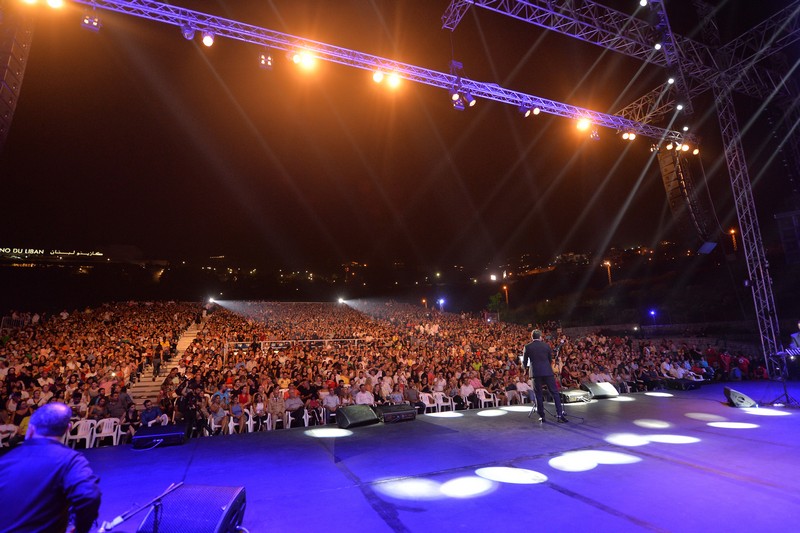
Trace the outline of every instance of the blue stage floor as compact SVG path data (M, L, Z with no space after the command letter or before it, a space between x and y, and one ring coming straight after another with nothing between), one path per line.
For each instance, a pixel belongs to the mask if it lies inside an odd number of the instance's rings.
M248 503L243 524L250 532L294 531L477 531L555 529L602 531L709 531L744 532L793 529L800 514L800 409L744 410L726 406L722 385L713 384L694 391L665 391L672 396L627 395L624 402L607 399L567 406L570 424L534 423L526 411L469 411L456 418L419 417L414 421L354 428L350 437L314 438L301 429L194 439L183 445L139 451L128 445L90 450L85 453L100 477L103 496L101 519L108 520L160 494L171 482L202 485L244 486ZM773 400L784 391L779 383L751 382L734 384L733 388L763 402ZM114 530L136 532L142 514ZM792 382L790 393L797 399L799 386Z

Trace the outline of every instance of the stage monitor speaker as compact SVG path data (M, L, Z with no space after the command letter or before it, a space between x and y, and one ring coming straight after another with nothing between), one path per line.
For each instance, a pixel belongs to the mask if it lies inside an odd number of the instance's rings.
M369 405L351 405L339 409L336 413L336 420L339 427L344 429L374 424L379 422L377 415Z
M400 404L398 405L383 405L376 408L379 418L385 423L392 423L406 421L415 420L418 411L412 406L407 404Z
M132 439L133 448L144 448L151 447L184 444L187 438L188 428L186 424L173 424L164 426L158 425L147 427L142 427L136 432Z
M725 396L728 401L729 405L736 407L742 408L753 407L757 407L757 403L749 397L744 394L729 388L725 386L724 391Z
M243 520L246 504L245 487L234 487L195 485L182 485L161 499L160 505L151 507L138 528L137 533L182 533L186 532L199 533L236 533Z
M619 394L612 384L605 382L596 383L590 382L584 382L580 385L582 389L589 391L592 398L610 398L619 396Z

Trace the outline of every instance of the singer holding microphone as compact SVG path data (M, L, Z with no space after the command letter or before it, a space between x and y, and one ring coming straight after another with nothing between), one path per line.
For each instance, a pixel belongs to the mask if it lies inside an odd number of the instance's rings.
M554 374L552 368L552 351L550 347L542 338L542 331L534 329L531 335L531 342L525 345L523 355L523 367L529 367L533 381L537 410L540 422L545 423L544 403L542 389L543 385L547 385L549 391L553 398L557 412L556 421L560 423L566 423L567 421L556 385Z

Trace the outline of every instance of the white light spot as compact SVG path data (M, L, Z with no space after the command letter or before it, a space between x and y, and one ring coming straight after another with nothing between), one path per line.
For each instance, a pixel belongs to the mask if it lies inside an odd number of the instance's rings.
M670 427L672 425L668 422L659 420L651 419L639 419L632 422L637 426L650 429L665 429Z
M413 478L375 483L374 487L376 490L388 496L399 499L416 500L432 500L441 499L442 496L439 483L430 480Z
M455 418L464 416L462 413L453 411L442 411L444 412L439 412L427 413L426 416L441 418Z
M588 457L575 454L565 454L553 458L548 461L549 466L557 470L568 472L579 472L591 470L598 466L597 462Z
M673 394L669 393L661 392L646 392L645 395L655 397L673 397Z
M305 435L316 438L329 438L344 437L349 436L353 434L353 432L349 430L338 428L318 428L314 429L311 429L304 432Z
M482 495L491 492L497 487L496 483L490 480L475 476L468 476L454 479L443 483L440 488L442 494L454 498L469 498Z
M616 397L608 398L609 401L622 402L631 402L635 401L635 398L631 396L618 396Z
M757 428L760 426L757 424L750 423L730 422L710 422L706 425L713 427L719 428L736 429L748 429Z
M791 414L790 412L772 409L764 408L741 408L740 410L749 414L761 416L786 416Z
M614 433L605 437L605 441L611 444L628 447L634 447L649 444L649 440L640 435L631 433Z
M646 435L645 438L652 442L671 444L687 444L700 442L699 438L681 435L659 434L653 435Z
M474 472L479 476L483 478L498 482L517 484L535 484L544 483L548 479L546 475L532 470L508 467L488 467L478 469Z
M719 415L707 413L702 413L693 412L689 413L686 413L685 416L692 419L709 422L718 421L724 421L728 419L724 417Z
M502 416L508 414L506 413L508 412L497 409L489 409L491 410L486 410L478 412L476 416L487 417L493 417Z

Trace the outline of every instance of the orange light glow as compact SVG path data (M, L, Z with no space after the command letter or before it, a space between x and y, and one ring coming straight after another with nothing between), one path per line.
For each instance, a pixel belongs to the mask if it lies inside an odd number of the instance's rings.
M581 131L585 131L588 130L591 125L591 121L587 119L583 118L578 120L576 125L577 129Z

